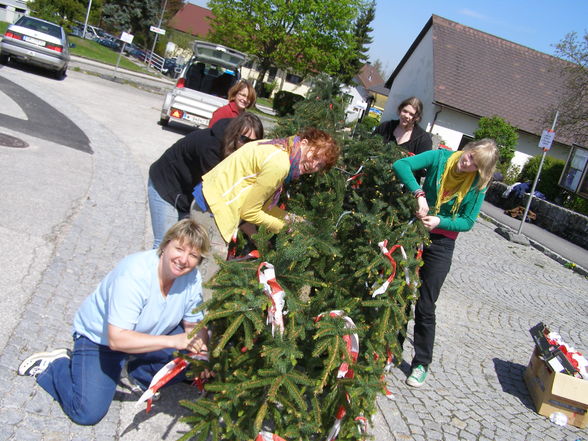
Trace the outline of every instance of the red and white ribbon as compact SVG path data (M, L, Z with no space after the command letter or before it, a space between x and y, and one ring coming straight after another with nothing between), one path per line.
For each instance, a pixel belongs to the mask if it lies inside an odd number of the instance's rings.
M272 325L272 336L274 336L275 328L279 329L280 335L283 335L284 330L283 313L285 292L276 280L274 266L267 262L263 262L259 265L257 273L259 282L263 285L265 293L271 300L272 304L268 311L267 323ZM266 269L262 270L263 266Z
M346 345L347 352L353 363L357 361L359 354L359 339L357 333L343 335L342 338ZM332 441L336 439L340 429L342 420L346 413L345 405L341 405L336 414L334 423L328 434L326 441ZM344 327L348 329L355 329L356 327L352 319L345 315L344 311L340 310L333 310L328 313L330 317L339 317L345 321ZM350 379L354 377L354 371L345 360L338 368L337 378L346 378ZM315 321L319 321L326 313L322 313L317 316ZM349 403L350 400L349 396L347 393L346 396Z
M341 424L342 421L346 414L346 410L344 406L342 405L341 405L338 410L336 414L336 419L327 436L326 441L335 441L340 430Z
M188 366L188 362L184 358L178 357L169 362L158 371L153 378L148 389L144 392L135 405L137 406L146 401L147 401L147 406L146 410L148 413L151 409L153 396L160 389ZM198 353L193 353L189 354L189 357L194 359L208 361L208 352L200 352ZM202 383L198 384L199 389L202 390Z
M270 432L262 431L257 435L255 441L285 441L283 438Z
M363 436L368 434L368 429L367 431L368 425L368 420L362 415L359 416L355 418L355 419L358 429L359 434Z

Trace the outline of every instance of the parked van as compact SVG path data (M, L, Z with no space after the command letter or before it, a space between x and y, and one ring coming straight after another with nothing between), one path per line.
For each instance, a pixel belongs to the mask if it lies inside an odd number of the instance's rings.
M228 89L240 79L240 68L247 58L246 54L222 45L201 41L195 41L193 48L194 55L190 58L181 71L174 89L166 94L160 115L160 124L164 126L171 122L193 127L207 127L213 112L218 108L227 104Z

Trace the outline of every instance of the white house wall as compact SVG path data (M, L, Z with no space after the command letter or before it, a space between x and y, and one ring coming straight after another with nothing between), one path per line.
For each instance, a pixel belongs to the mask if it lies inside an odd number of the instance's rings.
M443 109L438 114L435 124L430 131L432 135L437 135L443 142L447 146L456 151L461 142L463 134L473 138L473 133L478 127L478 118L448 109ZM515 154L512 160L512 164L522 168L529 158L541 154L542 150L537 146L541 137L519 132L518 144L515 148ZM546 155L566 161L569 152L569 148L558 143L554 143ZM427 124L427 131L431 125Z
M433 120L434 112L432 103L433 99L433 92L431 86L433 83L433 52L432 35L431 30L429 30L412 54L394 80L390 90L382 118L382 121L385 121L398 118L397 111L398 105L405 99L412 96L415 96L422 100L424 106L421 126L425 127L427 123Z
M434 117L426 125L426 129L433 135L437 135L445 145L453 150L457 150L464 134L473 137L473 132L478 128L478 119L449 109L443 108L437 115L434 125L431 130L431 124ZM438 107L436 105L433 114L437 111ZM423 120L423 128L425 125Z
M341 89L344 94L352 95L352 99L346 109L346 122L348 123L352 122L356 120L366 111L367 103L361 94L356 87L350 86L345 86Z
M0 21L11 23L15 22L22 16L28 14L27 2L22 0L0 0Z
M542 154L542 149L538 147L540 137L524 133L524 134L519 133L519 140L514 157L511 164L521 167L524 165L529 158ZM551 148L547 153L547 156L566 161L569 153L570 148L554 142Z

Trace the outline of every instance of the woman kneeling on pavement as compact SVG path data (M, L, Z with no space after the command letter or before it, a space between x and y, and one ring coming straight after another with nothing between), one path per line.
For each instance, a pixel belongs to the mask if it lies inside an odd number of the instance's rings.
M279 139L254 141L246 144L222 161L202 178L202 183L194 188L191 217L206 228L211 241L212 252L222 260L226 258L229 243L236 232L241 220L256 226L264 226L276 234L287 224L302 219L280 209L277 205L283 185L297 179L300 175L314 173L331 168L337 161L339 154L339 147L329 134L314 128L307 128L295 136ZM207 259L202 269L204 281L208 280L220 269L213 259ZM246 231L250 236L252 231Z
M424 263L420 271L421 285L419 289L419 297L416 304L413 343L415 353L411 365L411 373L406 382L410 386L419 387L424 384L433 355L436 322L435 315L435 304L439 296L441 288L450 269L457 233L471 230L480 211L487 187L492 177L499 154L494 140L486 138L468 143L463 150L455 152L442 149L429 151L394 162L393 168L399 178L414 195L417 200L416 216L430 233L430 245L425 247L422 258ZM415 177L416 173L426 168L425 180L422 189ZM399 340L402 347L403 338Z
M36 377L37 383L59 402L64 412L75 422L82 425L95 425L105 416L111 404L125 363L129 381L144 390L148 388L154 375L173 358L174 351L202 352L207 350L207 330L203 329L192 337L188 336L198 322L204 318L202 312L192 312L202 301L201 276L196 268L210 248L209 239L204 229L193 220L185 219L175 224L166 234L159 248L129 255L120 262L100 283L97 288L83 303L75 315L73 326L73 351L62 349L32 355L20 364L18 374ZM181 373L168 385L186 379Z

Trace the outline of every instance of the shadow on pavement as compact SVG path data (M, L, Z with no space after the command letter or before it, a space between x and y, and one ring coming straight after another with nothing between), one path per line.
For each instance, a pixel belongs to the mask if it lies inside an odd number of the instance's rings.
M508 361L502 360L497 358L493 358L494 368L503 391L510 394L519 399L522 404L528 408L534 410L534 405L531 399L526 385L523 378L523 374L526 366Z
M189 409L182 406L179 402L181 400L187 400L191 401L197 399L201 396L197 391L197 387L183 383L178 383L162 389L161 398L152 403L152 408L148 413L146 410L146 402L139 406L134 406L140 395L118 387L114 400L122 402L124 407L133 408L134 418L125 426L124 422L121 426L121 438L135 430L138 434L142 425L147 423L151 418L156 418L161 414L167 415L165 432L161 436L161 440L170 439L176 439L182 436L185 432L179 430L178 424L180 419L192 415Z

